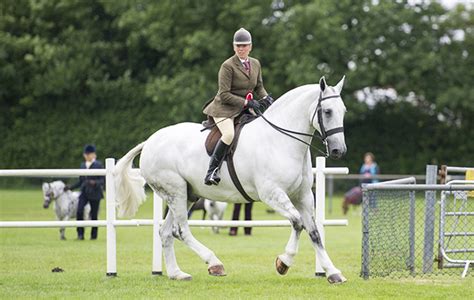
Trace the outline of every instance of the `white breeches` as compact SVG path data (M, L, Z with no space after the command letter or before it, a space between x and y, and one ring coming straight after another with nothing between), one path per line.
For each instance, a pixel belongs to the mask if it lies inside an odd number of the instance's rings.
M229 145L232 143L234 136L234 118L213 117L216 124L222 135L221 139L225 144Z

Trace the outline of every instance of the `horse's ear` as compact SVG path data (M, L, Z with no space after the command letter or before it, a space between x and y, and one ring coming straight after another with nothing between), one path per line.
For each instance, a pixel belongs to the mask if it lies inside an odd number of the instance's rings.
M340 81L339 81L335 87L335 88L338 92L340 94L342 90L342 88L344 84L345 78L345 74Z
M321 77L319 82L320 88L320 89L323 93L324 91L325 90L327 86L326 81L324 76L322 77Z

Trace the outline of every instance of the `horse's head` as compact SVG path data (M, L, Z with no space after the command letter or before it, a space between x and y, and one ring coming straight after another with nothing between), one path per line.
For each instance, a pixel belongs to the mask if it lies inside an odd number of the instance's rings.
M44 182L42 185L43 197L44 201L43 204L43 208L47 209L52 201L53 201L63 192L65 184L61 181L57 181L49 183Z
M327 148L327 154L332 158L338 159L345 155L347 148L345 142L343 122L346 108L340 95L344 82L345 77L342 78L337 85L333 87L327 85L324 77L322 77L319 82L320 92L311 117L312 126L319 132Z

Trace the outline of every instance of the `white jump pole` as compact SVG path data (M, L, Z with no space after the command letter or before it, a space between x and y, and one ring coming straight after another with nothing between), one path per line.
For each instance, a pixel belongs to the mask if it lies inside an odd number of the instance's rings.
M316 168L313 168L313 172L315 175L315 207L314 216L323 246L325 246L325 234L324 225L328 225L328 221L325 217L325 206L326 184L326 174L330 174L334 175L339 174L349 174L349 169L345 167L334 167L326 168L326 158L317 156L316 159ZM325 272L316 256L315 276L325 276ZM347 220L337 220L344 224L347 225Z
M325 245L325 234L323 225L322 225L325 220L325 175L324 170L326 166L326 161L325 157L321 157L317 156L316 159L315 182L315 207L314 216L323 246ZM316 260L315 258L316 263L315 270L315 276L325 276L325 272L320 263L315 252Z
M107 236L106 244L107 260L107 271L106 275L112 277L117 276L116 251L116 232L114 223L116 218L115 213L116 200L115 195L115 183L114 178L115 160L112 158L107 158L105 162L106 164L106 220L107 224L106 228Z
M153 252L152 271L152 275L162 275L162 243L160 235L159 236L160 224L162 223L163 215L163 202L162 198L155 193L153 193Z

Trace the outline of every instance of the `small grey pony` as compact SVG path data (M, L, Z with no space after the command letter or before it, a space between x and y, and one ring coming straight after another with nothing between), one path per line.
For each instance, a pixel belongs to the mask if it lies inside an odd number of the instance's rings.
M42 185L43 196L44 200L43 204L43 208L47 209L52 202L54 202L54 209L56 216L57 220L62 221L67 221L76 218L78 204L79 200L80 192L64 191L65 183L61 181L55 181L50 183L44 182ZM88 203L84 208L84 220L90 220L90 206ZM60 239L65 241L65 228L61 226L60 231Z

